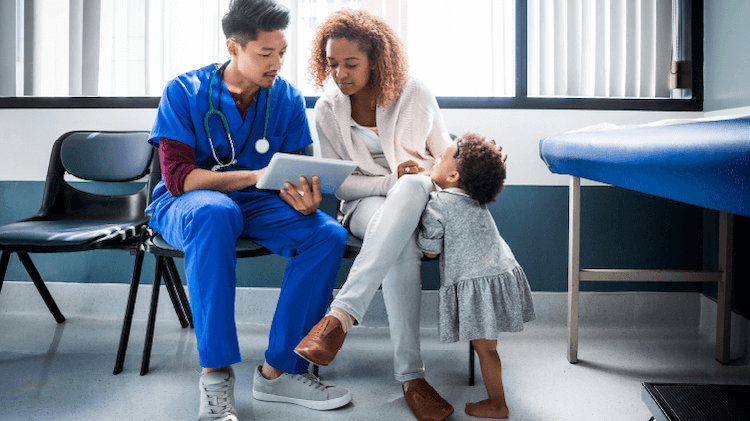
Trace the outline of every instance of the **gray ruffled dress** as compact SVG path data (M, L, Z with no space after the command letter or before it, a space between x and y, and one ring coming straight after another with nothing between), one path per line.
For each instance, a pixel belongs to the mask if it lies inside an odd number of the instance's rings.
M481 205L460 189L452 188L432 193L421 220L418 243L423 252L440 255L441 287L439 293L439 337L442 342L468 341L476 339L497 339L499 332L518 332L523 330L523 324L535 319L534 307L528 280L509 247L499 234L495 221L486 206Z

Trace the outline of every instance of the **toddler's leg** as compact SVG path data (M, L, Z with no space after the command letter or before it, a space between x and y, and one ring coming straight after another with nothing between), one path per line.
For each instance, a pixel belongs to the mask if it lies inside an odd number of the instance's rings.
M481 371L487 391L489 399L473 403L466 403L465 412L469 415L484 418L508 418L509 412L505 399L502 381L501 361L496 349L497 345L497 340L480 339L471 341L479 357Z

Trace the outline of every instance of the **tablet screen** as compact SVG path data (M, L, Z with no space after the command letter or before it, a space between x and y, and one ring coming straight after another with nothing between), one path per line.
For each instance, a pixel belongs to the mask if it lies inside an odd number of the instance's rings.
M357 162L314 157L302 155L283 153L275 153L266 170L256 185L257 189L278 190L284 187L284 182L288 181L295 185L299 185L299 176L305 176L311 185L312 176L317 175L320 180L321 192L325 194L332 194L357 167Z

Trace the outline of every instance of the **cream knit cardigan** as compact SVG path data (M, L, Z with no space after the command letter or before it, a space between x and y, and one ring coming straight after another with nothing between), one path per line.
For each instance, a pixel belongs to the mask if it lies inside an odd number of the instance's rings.
M410 78L405 84L397 101L388 108L376 107L376 120L377 130L390 171L375 162L369 150L362 140L352 136L351 121L351 99L335 87L320 98L315 105L315 121L323 156L329 158L356 161L359 167L337 190L334 196L343 201L342 210L345 217L351 214L361 198L372 196L384 196L397 179L397 167L401 163L412 159L425 169L424 175L429 175L435 161L452 142L450 135L442 118L436 99L425 85L416 79Z

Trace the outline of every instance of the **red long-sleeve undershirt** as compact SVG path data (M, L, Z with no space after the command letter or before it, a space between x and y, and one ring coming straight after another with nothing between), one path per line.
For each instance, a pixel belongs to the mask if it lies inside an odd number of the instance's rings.
M184 193L183 188L185 179L192 170L199 168L195 160L195 152L193 148L179 141L164 138L160 138L159 155L162 173L166 189L175 197L179 196Z

